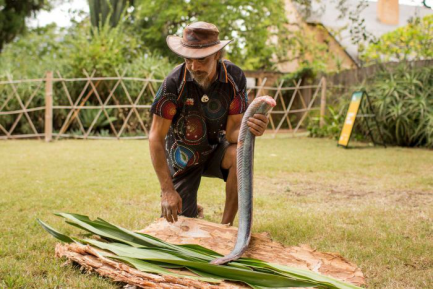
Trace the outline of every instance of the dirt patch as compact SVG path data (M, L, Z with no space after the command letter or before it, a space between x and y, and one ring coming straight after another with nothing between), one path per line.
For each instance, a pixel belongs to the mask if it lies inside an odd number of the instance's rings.
M335 182L306 174L301 174L293 173L270 178L262 176L255 176L256 190L259 194L263 193L274 195L292 197L317 198L326 203L354 202L359 201L367 203L375 203L379 202L394 205L414 207L423 207L433 204L433 192L428 192L419 190L385 189L374 180L367 178L353 180L349 178L342 181Z

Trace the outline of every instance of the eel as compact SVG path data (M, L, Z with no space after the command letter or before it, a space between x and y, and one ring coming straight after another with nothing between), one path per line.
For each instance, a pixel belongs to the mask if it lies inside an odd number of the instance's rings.
M254 152L255 136L250 131L247 122L249 118L256 114L262 114L266 115L269 110L277 104L271 96L262 96L254 99L243 116L239 133L237 147L237 168L238 198L239 223L236 243L234 249L226 256L212 260L210 264L221 265L236 260L244 253L250 243L251 234L253 207L253 172Z

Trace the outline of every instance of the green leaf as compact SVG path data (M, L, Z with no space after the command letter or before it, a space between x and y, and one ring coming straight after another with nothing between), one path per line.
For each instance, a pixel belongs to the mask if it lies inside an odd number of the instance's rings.
M155 261L180 265L213 275L228 280L239 281L260 286L271 287L313 287L317 285L315 281L310 282L290 279L285 277L248 270L226 266L212 265L214 264L186 260L164 253L157 254L159 253L143 248L137 248L124 246L120 246L117 244L110 244L97 241L95 240L87 239L83 242L89 243L101 249L107 250L117 255L117 256L126 257L149 261Z
M183 274L174 273L161 267L145 261L134 258L117 256L107 256L108 258L120 260L129 264L141 271L151 273L156 273L156 274L172 276L182 278L187 278L201 281L211 283L219 283L224 279L219 278L215 278L210 273L207 277L203 276L200 277Z
M67 243L71 243L75 242L73 239L57 231L53 228L39 219L37 219L37 222L51 235L57 239L63 242Z
M207 278L208 282L218 282L222 279L243 282L254 288L291 287L314 287L345 288L360 288L355 286L311 271L298 269L250 258L242 258L223 266L213 265L208 262L221 255L211 250L197 245L175 245L167 243L155 237L140 233L136 233L109 223L99 218L93 221L86 216L75 214L59 213L55 215L65 218L67 223L83 229L108 240L108 243L92 239L76 239L77 241L111 252L117 256L108 256L128 263L140 270L160 274L170 274L166 268L185 268L200 276L195 278ZM41 223L48 232L58 239L72 242L76 240L55 231L50 227L46 227Z

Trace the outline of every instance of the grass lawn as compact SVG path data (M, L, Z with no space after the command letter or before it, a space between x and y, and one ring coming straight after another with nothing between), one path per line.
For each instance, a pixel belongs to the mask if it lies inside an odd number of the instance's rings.
M255 201L253 231L258 232L269 232L273 238L287 245L308 244L317 250L336 252L360 266L367 278L368 288L433 288L433 151L419 149L391 148L344 149L336 147L336 143L330 140L301 138L290 138L283 135L276 139L265 137L257 140L255 166ZM35 221L40 218L64 232L71 233L73 229L51 213L58 211L73 212L102 218L130 229L141 229L158 217L160 212L159 186L151 165L147 141L61 141L47 144L39 141L1 141L0 146L0 287L29 288L116 288L120 286L94 274L82 274L77 267L61 265L65 262L54 257L55 239L48 235ZM224 199L224 183L214 179L203 179L199 194L199 203L204 206L205 218L218 223L221 219Z

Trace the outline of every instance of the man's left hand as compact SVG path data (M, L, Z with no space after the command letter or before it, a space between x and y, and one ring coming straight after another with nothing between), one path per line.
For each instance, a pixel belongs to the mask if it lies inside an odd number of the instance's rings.
M247 123L252 134L256 135L254 136L262 136L267 126L269 121L267 117L265 115L261 114L254 114L253 117L251 117L249 118Z

